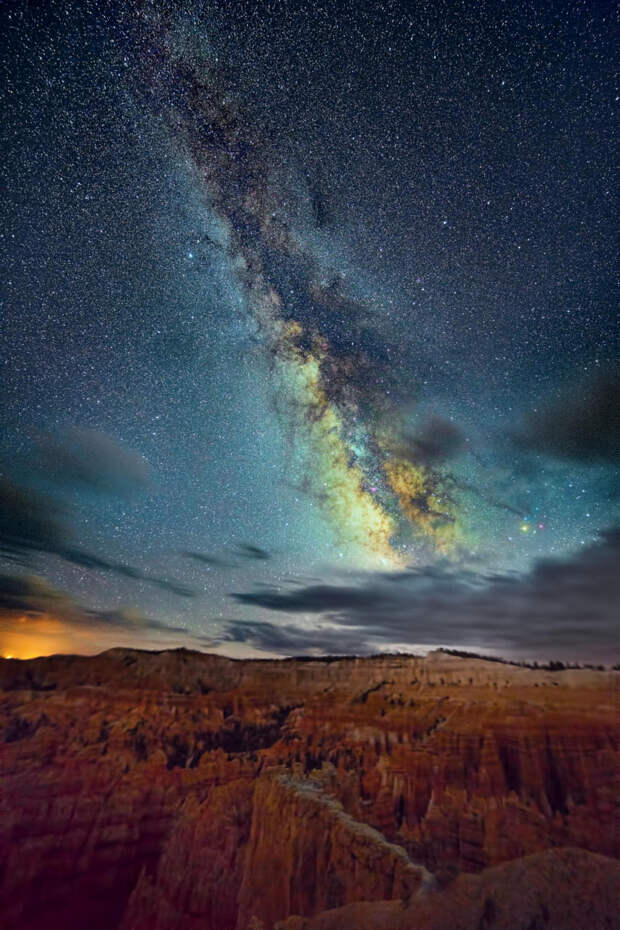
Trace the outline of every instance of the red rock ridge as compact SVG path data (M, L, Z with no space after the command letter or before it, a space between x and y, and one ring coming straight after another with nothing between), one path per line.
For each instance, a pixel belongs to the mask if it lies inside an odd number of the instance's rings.
M361 900L383 900L411 895L423 869L475 872L554 847L572 846L613 857L620 856L620 831L613 823L619 764L618 673L583 670L548 672L435 653L425 659L397 656L362 659L240 662L186 651L151 653L119 649L91 658L63 656L0 664L0 883L0 930L177 930L246 930L253 917L273 923L295 913L307 917Z
M620 898L620 866L617 861L581 850L568 848L543 852L488 869L478 875L465 874L458 876L447 889L427 889L407 902L385 901L349 905L308 918L293 917L275 924L274 930L342 930L349 927L358 930L544 930L615 930L618 926L618 902Z

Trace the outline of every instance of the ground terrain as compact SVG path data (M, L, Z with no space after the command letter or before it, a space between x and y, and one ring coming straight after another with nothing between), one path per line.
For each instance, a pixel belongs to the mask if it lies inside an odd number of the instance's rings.
M619 672L587 670L544 671L436 652L425 658L397 656L327 660L239 661L181 650L154 653L116 648L96 657L58 656L26 661L0 660L0 930L353 930L529 930L614 929L620 890L618 808Z

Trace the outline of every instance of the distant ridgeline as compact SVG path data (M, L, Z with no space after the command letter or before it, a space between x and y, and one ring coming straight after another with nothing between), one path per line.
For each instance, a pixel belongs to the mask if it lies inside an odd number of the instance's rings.
M466 659L472 658L520 667L532 669L552 671L558 671L572 669L586 669L602 671L606 668L601 664L569 662L564 662L557 660L551 660L546 663L540 663L536 661L530 662L523 660L516 661L505 658L468 651L446 648L441 647L438 651L446 654ZM612 670L620 670L620 662L612 666Z
M557 660L550 660L546 663L535 661L515 660L471 651L442 647L434 651L453 656L466 659L476 659L530 669L546 671L553 671L586 669L598 671L605 671L605 666L601 664L570 662L564 662ZM332 663L360 657L349 655L301 655L284 658L280 661L297 663L310 662ZM381 652L363 657L368 659L393 658L400 657L423 658L421 655L404 652ZM620 663L611 666L612 670L620 670Z

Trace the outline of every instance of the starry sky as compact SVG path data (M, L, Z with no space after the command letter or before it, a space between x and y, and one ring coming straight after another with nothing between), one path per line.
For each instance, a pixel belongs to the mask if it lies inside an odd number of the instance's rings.
M20 657L59 651L93 652L119 643L155 648L183 645L239 656L421 649L444 645L526 657L608 658L618 630L620 423L613 161L617 91L614 85L613 6L604 2L356 2L80 2L9 0L2 9L2 308L0 318L0 651Z

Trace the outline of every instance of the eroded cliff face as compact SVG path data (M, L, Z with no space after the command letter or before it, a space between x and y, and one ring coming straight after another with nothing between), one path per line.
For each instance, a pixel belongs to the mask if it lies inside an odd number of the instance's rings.
M447 888L432 887L419 891L409 902L379 901L352 904L307 918L296 916L276 923L275 930L342 930L349 927L358 930L544 930L613 930L617 925L617 903L620 898L620 866L616 861L577 849L570 848L543 852L488 869L478 875L462 874Z
M0 662L0 927L4 930L114 930L249 930L253 920L269 928L292 915L308 918L359 902L379 901L389 913L433 887L433 878L460 872L485 874L490 867L556 847L577 847L611 857L620 856L620 831L613 821L618 784L618 673L586 671L544 672L436 653L425 659L402 657L324 661L241 662L179 650L165 653L113 650L100 656Z
M147 867L142 871L126 907L120 930L204 930L210 928L234 928L237 922L240 890L244 875L247 847L252 819L254 784L251 779L240 779L226 784L213 787L205 801L199 804L193 796L185 803L164 847L157 868L151 872Z
M274 777L262 776L255 786L251 834L246 857L245 871L239 899L238 930L245 930L254 915L270 926L276 920L290 914L310 914L355 901L407 898L431 877L427 870L412 863L402 848L387 842L380 833L346 814L339 803L325 791L325 779L306 780L281 774Z

